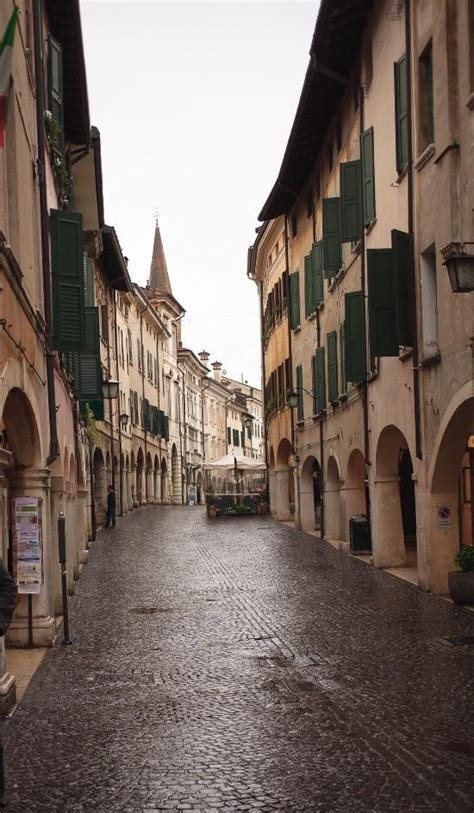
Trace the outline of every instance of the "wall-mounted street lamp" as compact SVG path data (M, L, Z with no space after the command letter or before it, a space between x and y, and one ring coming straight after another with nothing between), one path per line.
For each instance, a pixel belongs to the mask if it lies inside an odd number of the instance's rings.
M253 418L249 416L247 416L244 421L244 427L247 429L251 429L253 424Z
M102 382L102 392L104 400L112 400L118 398L119 390L119 382L114 379L110 379Z
M122 413L119 415L120 423L122 429L126 429L128 424L129 416L127 413Z
M474 251L468 250L468 246L474 247L474 242L453 242L441 249L441 253L444 259L444 264L447 268L452 290L455 293L465 293L474 291Z

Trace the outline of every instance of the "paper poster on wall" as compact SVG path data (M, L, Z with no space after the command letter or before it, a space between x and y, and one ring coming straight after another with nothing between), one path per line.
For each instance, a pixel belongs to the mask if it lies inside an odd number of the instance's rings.
M42 498L28 497L14 498L14 542L15 574L19 594L39 594L42 586L43 574L42 527Z

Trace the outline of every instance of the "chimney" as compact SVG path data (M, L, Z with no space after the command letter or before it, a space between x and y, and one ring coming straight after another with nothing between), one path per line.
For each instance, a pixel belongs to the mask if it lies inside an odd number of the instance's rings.
M221 380L221 377L222 363L221 363L217 361L212 363L213 375L214 379L218 382L222 381Z
M198 355L203 364L207 364L208 361L210 357L210 353L206 352L208 351L203 350L198 353Z

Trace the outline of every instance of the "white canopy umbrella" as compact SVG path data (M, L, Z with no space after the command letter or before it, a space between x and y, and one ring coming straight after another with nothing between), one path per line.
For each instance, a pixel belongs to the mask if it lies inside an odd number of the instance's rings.
M264 471L266 468L265 462L261 461L238 454L229 454L216 460L204 464L204 469L209 470L229 470L236 469L246 471Z

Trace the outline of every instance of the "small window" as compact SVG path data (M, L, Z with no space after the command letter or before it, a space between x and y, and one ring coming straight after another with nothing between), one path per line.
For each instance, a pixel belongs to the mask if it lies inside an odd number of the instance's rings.
M293 212L291 216L291 234L292 238L296 237L298 229L298 225L297 216L296 212Z
M328 169L329 172L331 172L333 167L333 147L332 140L327 146Z
M419 59L418 70L418 105L419 127L419 152L425 150L430 144L434 142L434 122L433 99L433 75L432 44L431 40L423 51Z

